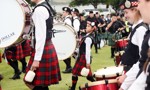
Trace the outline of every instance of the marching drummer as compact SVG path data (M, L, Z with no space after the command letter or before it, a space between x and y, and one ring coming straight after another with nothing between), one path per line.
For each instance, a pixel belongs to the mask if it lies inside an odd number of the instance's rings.
M81 38L86 35L86 31L85 33L86 29L86 24L87 26L84 15L82 12L79 16L80 18L80 27L79 34L79 38Z
M149 39L150 35L149 30L145 30L148 29L148 25L147 27L143 25L140 25L141 19L141 18L140 14L141 12L142 17L144 21L148 23L147 18L143 17L144 15L145 17L146 13L143 13L142 9L140 9L140 13L139 12L137 8L136 7L140 5L141 6L138 2L138 0L124 0L122 8L124 9L126 17L128 17L130 22L131 21L132 21L134 25L133 25L132 29L133 29L132 33L131 32L132 38L130 38L130 43L133 44L137 45L138 47L138 52L141 52L140 53L140 58L138 59L138 63L136 59L136 61L133 61L137 64L134 64L130 70L125 74L125 77L119 78L121 79L119 81L123 82L119 90L132 90L134 89L130 89L130 85L131 87L134 81L135 82L138 77L142 71L143 70L143 66L147 58L147 53L149 46ZM130 62L132 64L134 63L127 60L124 62L128 65L126 61ZM146 1L142 1L140 2L144 2ZM133 36L132 34L133 32L134 32ZM134 52L135 54L135 49ZM140 42L139 40L140 38ZM139 54L139 53L136 53L138 54ZM127 55L126 57L128 57ZM136 88L135 90L137 90ZM142 90L144 90L143 88ZM133 14L134 13L136 14ZM134 31L135 30L137 31ZM130 51L131 53L131 50ZM140 84L139 85L140 87Z
M139 57L140 57L139 54L141 50L142 43L146 30L147 32L146 24L144 24L142 18L141 20L141 15L139 11L136 7L138 6L137 0L128 0L131 2L136 2L135 4L127 8L125 5L125 2L122 2L120 6L121 6L121 9L123 9L125 13L125 18L132 24L133 24L132 28L132 32L130 34L128 44L126 50L125 48L125 53L123 55L121 59L121 64L125 66L125 71L128 71L132 66L134 64L138 61Z
M95 12L91 11L90 10L89 15L86 19L87 23L88 21L91 22L95 22L95 26L98 27L98 23L96 17L95 19L94 13ZM97 46L98 40L98 34L96 30L93 32L95 41L94 44L95 49L95 53L98 53L98 44Z
M72 25L74 28L78 36L80 35L78 34L80 29L80 23L79 14L79 10L77 8L73 8L71 11L72 18L73 20L72 21Z
M63 22L71 26L72 26L72 20L71 13L71 9L68 7L64 7L62 8L63 12L64 21ZM63 60L66 66L66 69L62 72L65 73L71 73L72 72L71 61L71 57L68 58L64 60Z
M111 14L112 18L110 23L107 25L106 29L109 33L108 40L109 38L108 42L109 41L108 45L111 46L111 58L115 57L114 56L115 48L116 50L115 42L116 36L118 38L122 38L117 35L118 33L118 29L122 28L123 26L117 19L117 15L115 14Z
M71 9L68 7L64 7L62 8L63 12L63 18L64 18L63 22L71 26L72 26L72 20L71 13Z
M61 79L60 70L57 56L54 45L53 44L51 40L53 23L53 17L54 13L50 11L53 11L52 8L49 3L44 0L30 0L36 4L36 5L33 11L32 18L35 27L34 30L34 36L35 46L33 49L32 54L31 56L26 70L27 72L31 70L35 72L35 76L33 81L30 83L29 83L24 79L25 82L28 87L33 90L49 90L48 86L55 84L58 84ZM26 75L25 76L26 78Z
M130 84L131 85L129 89L130 90L134 90L132 89L139 90L150 90L150 75L147 73L150 73L150 67L148 63L147 71L146 73L141 71L143 71L144 62L145 63L147 59L149 63L149 52L148 52L150 48L149 49L150 45L150 31L149 28L144 36L144 39L142 45L141 54L140 52L141 56L139 60L139 64L137 65L140 69L141 70L133 69L136 67L132 68L131 67L130 73L131 77L132 76L136 76L138 75L137 79L133 79L132 82L135 82ZM150 25L150 14L149 10L150 6L150 0L138 0L138 9L140 12L142 16L143 22L148 23L146 24ZM133 71L137 73L132 73L131 72L133 72ZM126 82L127 77L125 80ZM122 90L121 88L120 90Z
M92 75L91 68L90 63L91 65L92 60L91 59L91 50L93 43L93 35L92 33L95 29L95 22L87 22L86 32L87 32L86 36L82 38L82 40L80 42L79 52L79 56L76 62L72 71L72 88L71 86L70 90L75 90L78 79L78 76L86 76L86 77L88 80L93 82L94 81L95 81ZM89 70L89 72L85 72L86 70L85 71L81 69L85 68Z

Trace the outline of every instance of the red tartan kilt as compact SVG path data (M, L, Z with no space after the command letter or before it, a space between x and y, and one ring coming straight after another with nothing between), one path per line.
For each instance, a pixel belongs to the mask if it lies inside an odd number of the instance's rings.
M11 59L14 58L13 52L11 51L5 51L5 54L7 59ZM4 53L2 57L5 58Z
M31 54L31 51L30 40L27 40L22 43L23 53L25 57L28 56L32 55Z
M47 41L45 46L44 48L43 57L42 55L42 60L40 62L39 68L35 71L36 75L32 83L33 85L38 86L47 86L53 84L58 84L61 79L60 70L58 60L56 53L56 52L52 43L52 42ZM34 59L35 52L32 52L32 54L27 67L26 71L27 73L30 69Z
M85 55L86 54L80 56L80 57L76 62L72 71L73 76L74 75L81 76L81 73L80 75L82 68L86 67L86 62ZM92 76L92 74L91 69L88 75L88 76Z
M17 44L17 48L16 46L17 50L15 56L16 59L19 60L25 57L24 56L23 50L21 44L19 44L18 46Z
M14 48L12 51L8 49L8 50L5 51L6 57L8 59L14 59L12 60L16 59L14 60L19 60L23 58L24 58L23 50L21 44L16 45L18 46L12 47L10 48ZM3 57L4 59L4 54Z

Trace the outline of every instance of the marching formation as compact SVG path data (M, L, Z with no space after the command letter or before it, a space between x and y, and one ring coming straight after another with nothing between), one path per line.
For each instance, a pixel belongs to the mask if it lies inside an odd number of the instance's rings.
M26 86L31 90L49 90L49 86L57 84L62 80L61 73L66 74L72 74L72 78L69 79L72 81L72 85L67 90L77 90L76 86L78 81L78 77L86 78L89 82L79 86L79 90L150 90L150 74L149 76L150 68L150 39L149 41L150 35L149 25L150 23L150 14L149 10L150 6L150 0L122 0L119 5L122 13L117 13L109 14L105 16L98 12L89 11L89 15L85 17L84 13L80 13L77 8L63 7L62 9L62 13L59 18L55 18L56 14L55 10L51 6L47 0L32 0L30 1L36 4L32 10L29 5L25 0L16 0L18 1L8 0L11 2L15 3L12 11L18 13L20 9L24 13L18 14L16 18L16 14L12 14L12 18L14 18L9 20L16 19L16 24L12 23L9 28L8 26L5 31L0 31L0 47L3 51L3 54L0 53L0 62L2 61L2 57L6 61L8 65L12 67L14 71L14 75L9 79L15 80L20 79L21 73L25 73L23 80ZM106 45L110 46L111 55L110 58L114 58L115 65L108 67L99 69L95 72L91 71L92 57L91 51L94 46L95 53L98 54L98 49L100 49ZM66 67L62 72L60 70L59 62L61 59L64 62ZM19 69L18 65L18 61L20 61L22 65L22 70ZM71 64L71 58L76 60L73 66ZM3 78L3 75L0 73L0 82ZM30 58L27 64L26 57L29 56ZM5 4L9 2L4 0L1 2ZM6 19L4 22L5 23L9 22ZM3 11L4 14L9 13L4 11ZM3 25L2 29L7 26ZM3 5L0 7L3 8ZM0 90L2 90L1 86Z

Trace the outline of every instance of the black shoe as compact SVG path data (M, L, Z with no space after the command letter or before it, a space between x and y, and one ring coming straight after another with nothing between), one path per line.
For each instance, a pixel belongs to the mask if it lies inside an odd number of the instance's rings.
M20 76L17 74L16 74L12 77L8 79L10 79L17 80L15 79L20 79Z
M12 80L19 79L20 79L20 74L23 73L19 71L18 73L15 73L13 77L9 78L10 79L14 79Z
M63 73L71 73L72 72L72 68L68 68L64 71L61 72Z

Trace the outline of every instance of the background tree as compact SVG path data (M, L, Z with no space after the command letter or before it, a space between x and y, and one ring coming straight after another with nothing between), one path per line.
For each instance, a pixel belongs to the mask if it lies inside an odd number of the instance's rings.
M95 9L97 9L98 4L101 3L102 0L73 0L70 4L69 6L73 6L71 7L82 5L90 5L90 4L94 6Z
M68 5L72 7L82 5L90 5L90 4L94 6L95 9L97 9L98 4L103 3L101 4L106 4L106 8L108 8L110 4L115 11L119 9L119 3L123 0L74 0Z

